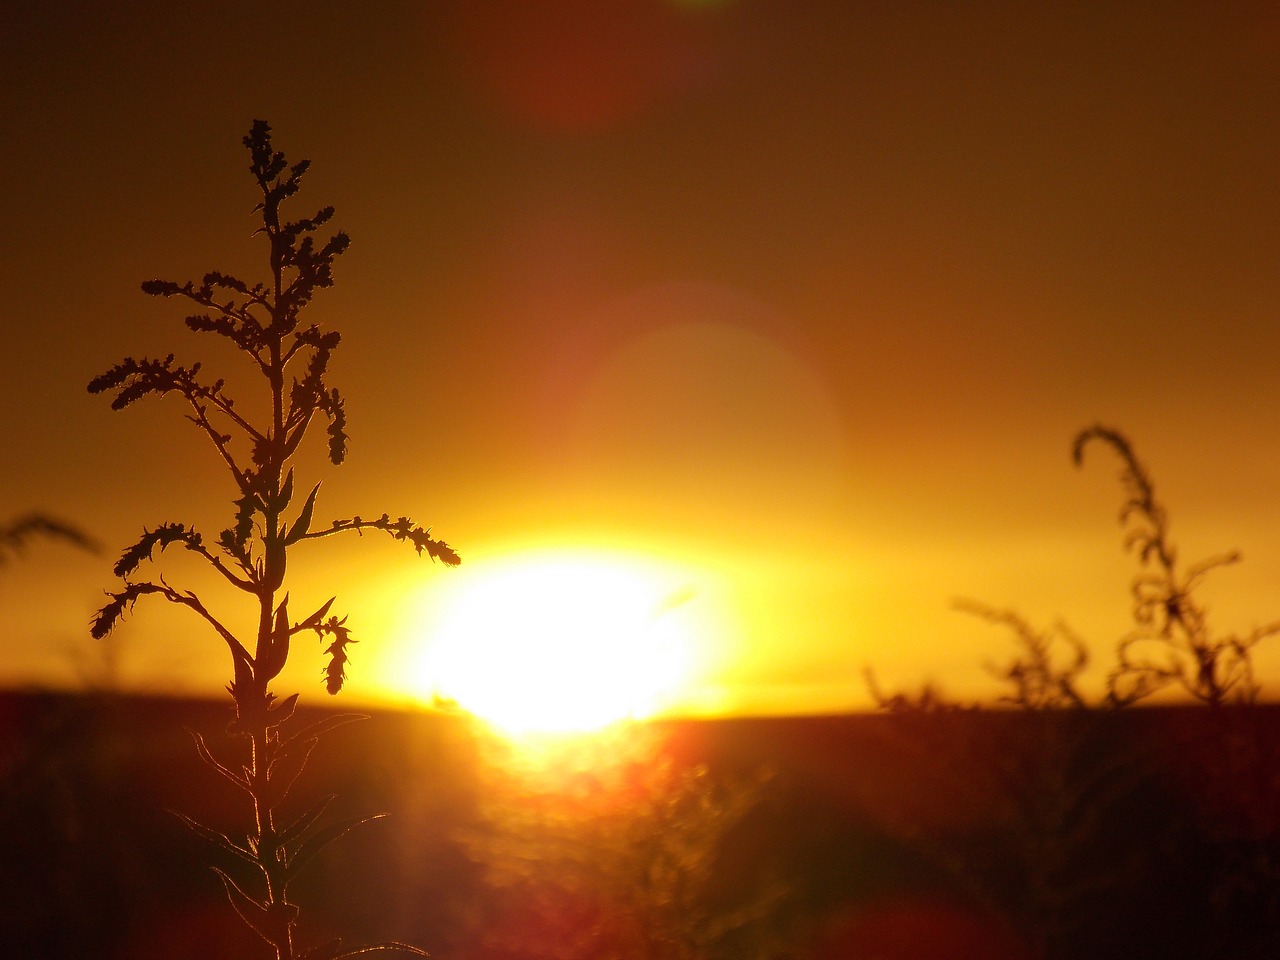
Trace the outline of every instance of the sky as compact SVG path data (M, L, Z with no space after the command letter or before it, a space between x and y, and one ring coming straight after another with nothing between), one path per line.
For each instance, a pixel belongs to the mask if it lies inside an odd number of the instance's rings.
M1280 13L1265 3L857 3L840 0L571 0L353 4L316 0L267 4L7 3L0 15L0 259L5 321L2 516L40 509L76 522L105 545L98 557L43 543L0 572L0 681L218 692L226 650L181 612L140 606L105 646L86 636L116 555L146 527L177 519L216 533L230 516L228 482L176 403L150 402L116 414L84 385L123 356L174 354L235 378L235 359L183 327L181 307L142 296L141 280L197 278L209 269L260 276L243 136L256 117L271 122L279 149L313 162L295 213L331 204L353 243L311 317L343 333L332 376L348 398L350 460L332 470L318 453L303 465L324 483L319 513L409 514L459 549L465 565L451 572L389 541L326 542L294 572L317 604L336 592L358 639L349 691L356 700L407 676L451 576L538 550L605 551L659 566L705 631L676 711L723 713L819 712L867 706L866 667L894 690L932 680L960 697L993 695L985 665L1008 655L1008 637L953 608L958 597L1015 608L1037 625L1065 619L1092 645L1096 681L1127 624L1131 560L1122 553L1116 460L1097 448L1079 470L1069 460L1073 435L1095 422L1122 429L1152 473L1187 561L1238 547L1245 562L1215 575L1205 593L1220 628L1245 630L1280 615L1273 589L1280 571L1280 406L1275 402L1280 300ZM296 683L319 696L319 656L300 665ZM1280 690L1280 654L1265 650L1262 680Z

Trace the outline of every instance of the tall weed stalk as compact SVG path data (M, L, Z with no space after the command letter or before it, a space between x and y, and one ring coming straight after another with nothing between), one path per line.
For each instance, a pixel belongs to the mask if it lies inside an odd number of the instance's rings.
M1280 622L1273 622L1244 633L1217 633L1213 628L1206 608L1195 592L1209 572L1242 559L1237 550L1217 555L1184 567L1170 536L1167 510L1157 498L1149 475L1125 436L1114 429L1097 424L1078 433L1071 452L1077 467L1083 464L1086 447L1095 442L1110 448L1121 460L1121 481L1126 496L1119 517L1125 532L1125 546L1138 558L1140 569L1130 584L1134 629L1118 642L1115 664L1108 677L1110 697L1121 704L1139 701L1169 686L1177 686L1205 705L1217 708L1231 701L1252 703L1260 692L1253 673L1253 650L1259 643L1280 631Z
M189 826L229 858L228 868L214 867L236 912L272 949L277 960L333 960L386 950L425 956L420 949L391 941L350 949L335 941L303 950L294 941L300 912L289 893L301 870L323 847L374 816L321 823L332 795L287 814L285 800L321 736L357 717L337 714L291 730L298 693L279 699L270 687L288 661L294 636L314 633L327 658L323 671L328 692L336 695L344 684L352 636L345 617L332 613L333 597L297 617L291 613L286 577L290 555L311 541L340 534L378 530L451 567L461 562L452 547L406 516L315 521L320 482L306 488L295 476L293 461L311 428L324 421L330 463L341 465L347 452L345 400L329 380L329 363L340 334L301 319L316 293L333 285L334 262L348 248L348 236L340 230L322 242L314 235L333 218L332 206L293 221L282 210L298 191L310 162L291 163L273 148L269 124L257 120L243 140L260 199L254 209L267 253L267 280L253 283L213 270L197 282L146 281L141 287L146 294L195 304L186 327L221 338L256 370L265 385L266 415L256 420L198 362L185 367L173 358L126 358L88 384L90 393L113 393L112 409L121 409L144 397L176 395L186 407L186 418L204 435L229 478L235 494L231 522L211 540L185 522L162 522L122 552L113 572L124 581L92 620L92 636L104 638L139 599L152 596L190 610L228 650L232 678L227 687L236 713L228 731L247 747L247 761L231 762L218 758L200 733L193 734L198 757L248 797L248 831L233 837L183 817ZM172 584L163 576L139 577L139 570L171 547L197 556L254 611L257 627L251 638L240 636L215 615L197 593Z
M1080 683L1091 659L1088 645L1063 623L1042 631L1013 611L962 600L958 607L1010 632L1016 651L1007 662L987 667L1004 691L997 701L1017 713L998 743L980 740L959 756L961 784L981 775L993 784L991 805L1003 811L1000 854L948 837L923 836L908 823L903 830L984 899L1003 905L1015 900L1026 939L1036 957L1082 956L1081 939L1101 905L1152 868L1148 854L1128 848L1125 818L1154 816L1158 811L1141 809L1153 771L1149 749L1113 736L1116 715L1133 705L1174 690L1209 708L1207 731L1178 761L1199 785L1197 820L1182 838L1184 846L1207 841L1197 867L1206 877L1211 910L1205 937L1205 956L1254 956L1259 943L1272 950L1280 923L1280 859L1277 855L1277 743L1257 710L1260 689L1254 673L1254 654L1260 643L1280 632L1280 621L1242 632L1219 632L1214 626L1199 591L1208 573L1241 560L1236 551L1184 565L1170 534L1169 516L1128 437L1114 428L1094 424L1076 434L1070 451L1077 467L1095 444L1108 449L1119 459L1123 501L1119 515L1125 547L1139 563L1129 587L1133 626L1118 640L1104 691L1090 697ZM926 722L945 712L953 721L982 715L981 705L956 704L931 685L916 694L882 692L869 672L867 681L876 705L922 736L937 728ZM1013 864L1019 882L1010 886L1002 875Z

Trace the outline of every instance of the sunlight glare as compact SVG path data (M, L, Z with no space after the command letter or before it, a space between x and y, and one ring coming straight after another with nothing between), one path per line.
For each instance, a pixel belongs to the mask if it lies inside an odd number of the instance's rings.
M494 726L511 733L592 731L624 719L643 719L663 710L688 673L692 624L684 609L693 594L678 572L624 557L527 553L496 563L474 565L465 581L446 599L427 635L431 638L419 667L419 677L433 694L453 701Z

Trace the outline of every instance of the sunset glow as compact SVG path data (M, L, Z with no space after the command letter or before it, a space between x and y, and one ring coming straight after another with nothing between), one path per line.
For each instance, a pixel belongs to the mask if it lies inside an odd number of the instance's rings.
M481 562L458 578L437 610L423 616L424 652L414 674L423 696L445 698L503 730L514 733L592 730L626 718L645 718L663 711L686 679L699 640L694 589L679 571L620 555L536 551L485 564Z
M7 518L38 511L68 520L104 545L104 557L42 542L0 572L8 635L0 685L79 689L89 682L166 695L220 693L229 679L225 642L192 612L148 595L127 611L111 651L87 631L120 550L160 524L182 523L214 545L244 493L172 395L118 415L86 395L87 380L121 357L175 358L250 407L258 371L138 287L149 278L184 282L214 269L252 284L272 280L239 141L256 117L271 122L290 157L314 161L294 217L329 206L351 245L303 322L343 337L329 368L352 446L340 469L326 460L322 422L300 446L290 520L319 481L315 518L408 516L454 547L464 563L447 571L379 535L297 543L283 589L349 618L354 642L344 696L376 705L485 690L516 710L517 695L478 678L453 646L479 650L514 677L550 658L577 617L595 619L589 656L603 658L612 611L551 615L553 639L530 640L530 617L486 626L442 621L480 581L543 550L656 571L679 565L716 574L648 631L680 628L693 659L646 683L661 694L595 692L603 667L577 652L555 681L629 709L711 717L833 713L873 707L863 670L894 690L932 681L965 700L1000 696L986 663L1004 656L1009 638L951 605L955 597L1015 608L1036 624L1066 620L1090 645L1089 689L1102 691L1115 643L1132 628L1129 580L1140 570L1115 519L1125 497L1103 456L1074 468L1070 440L1094 422L1123 430L1152 471L1186 562L1238 549L1245 561L1206 584L1223 632L1269 622L1280 553L1275 496L1273 361L1280 347L1276 164L1277 21L1271 5L1070 5L786 4L703 0L478 0L453 4L391 3L379 17L347 4L304 15L276 4L211 17L202 5L168 5L164 16L120 19L86 4L19 4L6 33L21 40L0 90L19 136L1 154L13 240L3 256L11 324L6 448L21 454L3 477ZM251 646L257 617L218 573L205 585L186 577L198 555L171 548L154 559L175 590L191 590ZM298 641L276 693L326 701L322 646ZM289 62L267 71L246 34L291 37ZM1280 643L1258 647L1257 674L1270 696L1280 684ZM687 584L676 575L652 588L651 606ZM525 637L510 653L478 632Z

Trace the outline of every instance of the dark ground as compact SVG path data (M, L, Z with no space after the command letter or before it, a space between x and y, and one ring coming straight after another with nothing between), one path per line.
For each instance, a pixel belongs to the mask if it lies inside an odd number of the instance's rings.
M854 958L1242 958L1274 956L1280 928L1280 710L1269 707L1212 713L1205 708L1131 709L1110 714L973 713L673 722L657 728L676 770L704 763L716 784L740 783L767 769L772 774L745 819L717 833L711 880L698 889L698 920L727 916L766 887L786 891L728 936L708 939L696 956ZM13 957L180 958L266 957L266 947L234 917L208 864L214 856L169 810L233 831L241 796L198 761L185 727L201 730L219 750L229 712L222 703L13 693L0 697L0 954ZM300 801L333 791L332 818L385 811L392 815L343 839L320 855L294 896L304 907L301 939L309 945L340 934L357 943L391 938L414 942L441 958L636 956L597 947L574 953L561 927L529 922L500 948L493 938L513 891L487 886L474 838L511 828L484 817L494 780L479 761L470 726L453 716L386 712L333 732L297 785ZM570 815L550 828L565 872L563 887L581 899L605 869L591 844L607 842ZM609 876L652 878L642 841Z

